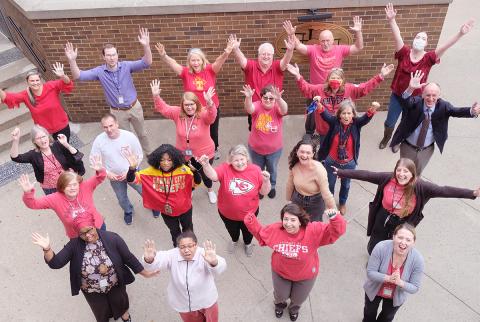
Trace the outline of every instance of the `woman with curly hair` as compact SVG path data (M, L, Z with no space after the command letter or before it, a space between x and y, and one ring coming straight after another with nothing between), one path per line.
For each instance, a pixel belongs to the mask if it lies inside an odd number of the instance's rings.
M433 183L425 181L417 176L415 164L412 160L405 158L400 158L397 162L393 172L374 172L362 170L345 170L333 168L335 173L342 178L350 178L369 182L378 185L378 188L374 200L370 202L369 209L367 231L367 236L371 236L367 248L370 255L377 243L384 240L391 239L394 231L397 226L405 222L414 226L418 225L424 216L422 212L425 205L431 198L461 198L476 199L480 194L480 188L474 190L459 188L448 186L439 186Z
M192 212L192 191L194 187L194 181L200 183L200 178L194 180L194 174L190 168L185 164L185 160L181 152L170 144L163 144L148 156L147 163L148 161L149 167L137 172L138 160L136 155L127 149L124 154L130 165L129 171L127 173L127 181L142 185L142 190L143 204L145 208L151 209L154 217L158 218L160 214L170 231L174 247L176 247L176 240L178 236L183 231L189 230L193 231Z
M286 199L301 206L310 216L311 221L322 221L322 217L326 204L328 209L336 208L334 199L329 189L328 182L327 173L321 162L314 160L316 146L310 138L305 137L295 145L289 156L289 173L286 188Z

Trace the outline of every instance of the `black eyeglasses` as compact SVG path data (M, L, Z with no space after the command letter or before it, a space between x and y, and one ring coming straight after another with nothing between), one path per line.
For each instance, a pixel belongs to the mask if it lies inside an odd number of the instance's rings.
M92 227L86 231L79 234L79 235L81 238L85 238L89 233L90 235L95 228L96 227L94 227Z

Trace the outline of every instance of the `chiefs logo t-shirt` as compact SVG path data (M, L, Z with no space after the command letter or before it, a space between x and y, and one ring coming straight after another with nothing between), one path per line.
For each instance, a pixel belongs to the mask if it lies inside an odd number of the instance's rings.
M259 205L259 191L262 185L262 176L260 168L256 165L252 164L248 164L247 168L242 171L236 171L229 163L224 163L215 168L220 183L220 187L218 193L218 209L222 215L232 220L241 221L248 213L256 211Z

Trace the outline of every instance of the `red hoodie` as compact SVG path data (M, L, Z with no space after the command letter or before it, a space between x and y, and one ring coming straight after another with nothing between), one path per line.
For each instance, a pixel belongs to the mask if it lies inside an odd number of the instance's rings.
M288 233L283 227L281 222L272 224L264 227L260 224L254 214L251 213L244 217L244 222L249 230L259 242L260 246L268 246L274 250L271 261L272 270L284 278L293 281L300 281L314 278L318 274L319 268L319 259L317 250L320 246L332 244L346 231L346 222L342 216L338 214L327 223L319 222L314 222L308 223L306 227L301 227L299 231L295 234Z
M320 96L322 105L324 106L331 115L335 115L338 109L338 106L343 100L348 99L355 100L365 96L378 87L383 80L383 78L379 73L366 82L359 84L345 83L344 90L342 93L337 92L337 94L332 96L324 91L324 84L318 84L314 85L309 83L302 77L297 81L297 86L305 97L312 98L316 96ZM321 135L325 136L327 133L329 128L327 123L322 118L318 109L315 112L316 132Z

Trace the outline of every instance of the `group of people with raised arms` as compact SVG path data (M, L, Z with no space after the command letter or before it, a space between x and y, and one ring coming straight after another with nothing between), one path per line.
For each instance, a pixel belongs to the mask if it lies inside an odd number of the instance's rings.
M392 135L396 120L404 113L390 146L401 155L392 173L356 170L360 154L361 129L370 122L380 105L374 101L365 113L360 116L353 101L369 94L394 70L394 64L382 66L380 73L361 85L347 83L341 66L343 58L363 50L362 19L354 16L355 43L351 46L335 45L332 32L326 29L319 34L319 45L306 45L300 42L290 21L284 22L286 52L280 60L274 59L274 47L267 42L259 46L257 59L247 59L240 49L241 39L230 35L223 53L211 64L200 48L189 49L186 67L168 55L162 43L155 45L161 60L183 81L184 92L178 106L170 105L161 98L160 81L150 82L154 109L175 123L175 145L161 144L154 150L145 132L142 106L138 100L131 74L150 67L153 61L148 30L141 27L138 38L145 55L137 61L119 61L116 46L107 43L102 49L105 65L81 71L76 62L78 51L70 42L65 45L65 52L75 81L98 80L104 89L105 99L111 110L101 118L103 132L94 139L89 160L96 175L84 180L83 154L69 144L70 131L67 118L59 99L60 92L70 93L74 87L73 81L64 73L62 63L52 66L59 80L42 83L38 73L27 74L28 90L18 93L0 92L0 99L11 108L23 102L30 109L35 125L31 132L34 149L23 154L19 152L19 128L12 132L12 161L32 164L36 178L46 195L36 198L34 185L26 174L19 179L25 205L33 209L53 209L63 224L70 241L56 254L47 235L32 233L33 242L43 249L45 261L52 268L60 268L69 263L72 295L83 293L97 321L107 321L111 318L131 321L126 285L135 281L132 272L148 278L169 269L171 277L167 290L169 303L184 321L219 321L215 278L226 270L226 259L216 254L216 245L208 239L200 248L194 230L192 191L203 182L210 203L218 205L218 212L231 239L226 247L229 254L237 250L241 232L246 256L253 257L253 239L273 250L271 261L275 317L281 318L286 307L291 321L297 320L302 303L307 299L319 273L318 247L333 243L346 232L345 214L351 179L367 181L379 185L368 215L368 259L363 322L391 321L409 293L416 293L420 287L424 264L421 254L414 247L416 236L415 228L423 218L424 205L433 197L476 199L480 191L437 185L419 178L437 144L441 152L446 141L449 117L478 117L480 108L476 103L471 108L456 108L440 97L440 85L426 82L430 68L439 61L440 56L473 27L473 21L466 22L455 36L432 52L426 52L427 34L423 32L417 34L411 47L404 43L395 20L396 12L391 3L384 10L394 36L397 61L384 136L379 147L385 148ZM142 196L144 208L151 210L154 218L162 217L170 232L174 249L157 251L154 240L145 240L142 260L136 258L119 235L109 231L93 200L94 190L108 178L128 225L132 224L135 212L128 196L128 185ZM284 71L293 75L302 94L313 101L307 109L306 134L290 151L285 205L280 212L280 221L265 227L259 222L260 201L265 195L275 199L279 159L283 151L283 118L288 112L288 103L282 98ZM232 53L244 73L244 107L249 119L249 142L231 147L224 163L213 167L218 148L219 98L216 92L216 77ZM294 50L309 57L310 83L303 78L297 65L290 64ZM338 209L333 196L337 177L341 180ZM148 167L139 169L145 151ZM213 188L213 182L219 182L218 197ZM381 301L382 311L376 314Z

